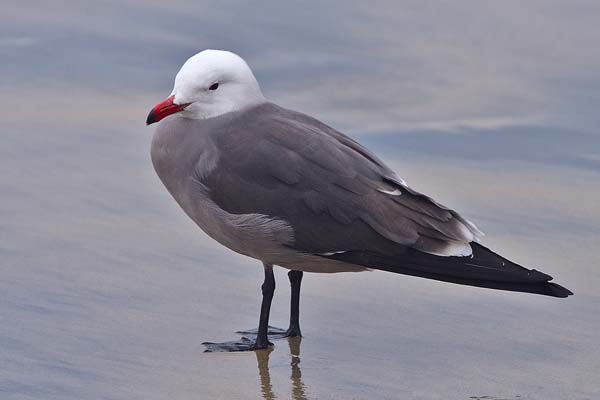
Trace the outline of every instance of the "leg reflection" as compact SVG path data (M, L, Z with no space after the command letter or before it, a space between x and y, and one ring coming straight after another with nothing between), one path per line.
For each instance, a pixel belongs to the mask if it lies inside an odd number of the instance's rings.
M260 350L255 351L257 359L259 374L261 385L261 389L262 395L265 400L272 400L276 398L276 397L273 391L269 369L269 361L270 353L274 350L271 348Z
M288 338L288 340L291 358L291 371L292 393L292 399L297 400L306 400L305 388L301 378L301 371L299 366L300 362L300 344L302 339L301 336L297 336Z
M300 345L302 338L298 337L288 337L288 341L291 359L290 365L291 367L291 375L290 377L292 386L291 391L293 400L307 400L305 387L301 377L300 362ZM261 350L255 351L258 367L262 395L265 400L273 400L277 398L274 392L269 369L269 359L273 348Z

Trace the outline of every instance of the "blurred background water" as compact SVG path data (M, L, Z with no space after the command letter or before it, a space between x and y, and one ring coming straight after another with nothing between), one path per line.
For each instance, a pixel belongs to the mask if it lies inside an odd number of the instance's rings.
M0 17L0 193L0 399L254 399L258 398L333 399L596 399L600 397L599 245L600 241L600 59L600 4L592 1L332 2L327 3L146 1L8 1L3 2ZM273 351L237 354L205 354L201 341L236 339L235 331L257 325L262 271L258 262L239 256L211 241L183 214L155 176L148 155L153 128L143 126L149 108L169 94L175 72L188 57L205 48L229 49L242 55L251 65L267 97L284 106L309 113L359 140L393 166L412 186L461 211L487 233L484 243L519 263L549 273L576 294L567 300L465 287L378 272L305 276L301 306L303 340L277 341ZM278 270L272 324L286 326L289 294L285 271Z

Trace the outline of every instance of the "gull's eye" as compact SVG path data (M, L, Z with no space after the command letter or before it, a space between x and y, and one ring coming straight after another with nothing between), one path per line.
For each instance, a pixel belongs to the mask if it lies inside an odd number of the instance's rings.
M208 89L213 91L218 89L219 85L219 83L217 82L213 84L209 87L210 88Z

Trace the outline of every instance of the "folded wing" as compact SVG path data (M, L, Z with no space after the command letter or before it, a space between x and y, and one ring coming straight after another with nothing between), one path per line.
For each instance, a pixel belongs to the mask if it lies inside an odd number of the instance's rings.
M268 103L237 118L226 131L215 137L219 151L219 167L203 178L203 182L210 190L211 200L230 213L258 213L282 219L290 223L294 230L294 248L299 251L314 254L356 250L367 250L389 255L403 253L407 247L438 255L471 255L470 242L482 235L477 228L454 211L413 190L379 159L355 141L310 117Z

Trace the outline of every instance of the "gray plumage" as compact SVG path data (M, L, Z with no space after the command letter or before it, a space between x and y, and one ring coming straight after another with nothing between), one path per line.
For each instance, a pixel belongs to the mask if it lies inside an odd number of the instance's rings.
M527 282L546 287L549 276L517 265L474 243L481 234L476 227L454 211L413 190L377 157L353 140L311 117L266 102L208 119L192 119L174 115L160 122L152 144L152 161L161 180L186 213L211 237L233 250L270 264L311 272L357 271L374 268L466 284L474 284L445 278L449 274L484 281ZM417 270L425 268L426 274L406 272L403 260ZM456 262L461 268L444 270L444 262ZM419 266L421 254L429 266ZM472 259L477 253L482 261L487 257L488 263ZM475 286L495 287L493 283ZM489 262L493 254L496 263ZM473 245L477 251L471 254Z
M271 103L265 103L248 109L205 120L195 120L172 116L159 124L152 147L152 158L157 172L171 193L191 218L211 236L237 251L242 247L247 248L243 253L268 261L282 261L264 258L277 257L277 248L284 246L311 255L333 252L366 249L389 255L401 252L404 246L420 247L432 252L450 242L469 243L478 232L455 212L439 205L402 184L402 180L370 152L351 139L308 116L281 108ZM210 219L211 212L227 217L229 222L225 224ZM235 236L252 243L231 243ZM383 191L399 191L401 195L391 195ZM260 248L250 248L254 243Z

